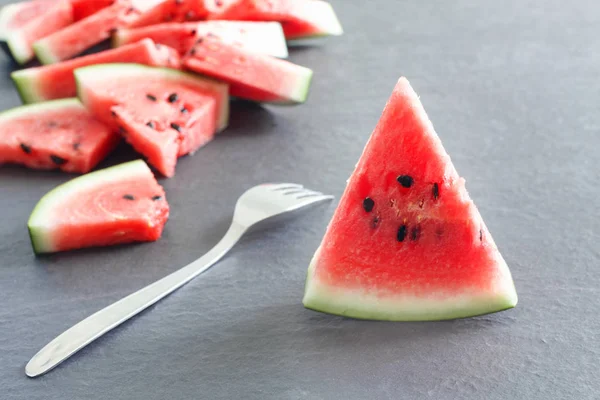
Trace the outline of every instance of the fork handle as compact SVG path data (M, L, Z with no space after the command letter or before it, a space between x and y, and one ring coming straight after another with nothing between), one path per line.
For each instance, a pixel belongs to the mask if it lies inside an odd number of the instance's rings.
M208 269L223 257L239 240L245 232L247 228L234 221L228 231L218 244L202 257L184 267L99 311L86 318L57 337L44 347L30 360L25 369L26 375L30 377L36 377L46 373L95 340L160 300Z

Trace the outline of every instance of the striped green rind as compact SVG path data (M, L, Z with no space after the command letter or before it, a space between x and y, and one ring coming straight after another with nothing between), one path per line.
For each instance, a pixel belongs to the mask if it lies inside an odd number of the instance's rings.
M208 78L189 73L167 68L150 67L137 64L111 63L113 64L102 64L76 69L75 74L79 98L84 104L88 103L84 86L85 82L102 81L111 81L116 78L126 78L131 77L131 80L142 81L151 77L174 81L184 82L204 90L210 90L217 93L223 100L220 112L218 124L218 130L221 131L228 125L229 117L228 85L224 83Z
M73 179L55 188L42 197L33 210L28 221L28 228L33 248L36 254L50 253L57 250L54 243L54 230L56 223L56 217L54 212L60 209L62 203L67 199L71 199L83 191L102 186L129 177L153 175L144 161L137 160L101 170L96 171Z
M462 292L432 294L426 297L404 293L396 295L385 294L380 296L376 291L365 288L360 289L354 288L333 287L318 281L315 277L315 268L318 261L319 249L310 265L308 272L303 303L306 308L326 313L359 319L393 321L430 321L456 319L488 314L505 310L515 307L518 300L515 288L507 266L500 264L498 268L505 269L505 273L501 274L504 278L496 284L494 289L489 291L477 291L470 289L466 289Z

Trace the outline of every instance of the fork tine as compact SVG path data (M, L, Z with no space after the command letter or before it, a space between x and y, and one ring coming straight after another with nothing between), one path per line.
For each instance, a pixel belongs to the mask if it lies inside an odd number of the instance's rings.
M306 191L305 191L297 193L298 195L295 197L298 199L308 198L311 197L322 196L323 194L324 193L308 190Z
M299 189L303 188L303 186L298 184L290 183L281 183L279 184L273 184L270 189L273 191L277 191L295 189Z
M299 199L301 200L305 200L301 202L299 206L301 207L322 202L327 201L333 200L335 197L331 195L320 195L322 196L307 197Z

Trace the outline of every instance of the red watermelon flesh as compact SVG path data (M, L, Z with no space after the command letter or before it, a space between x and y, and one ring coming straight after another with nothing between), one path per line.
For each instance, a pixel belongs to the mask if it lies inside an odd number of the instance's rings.
M31 214L28 225L34 251L39 254L56 252L76 249L145 241L154 241L159 239L169 215L169 208L163 188L159 185L147 165L143 161L138 160L83 175L55 188L40 200Z
M113 4L77 22L34 43L35 54L43 64L50 64L75 57L91 47L109 38L117 28L130 26L139 19L154 14L161 4L168 0L116 0Z
M188 52L198 38L207 35L224 42L247 50L280 58L286 58L288 54L287 46L281 25L277 22L218 21L202 21L204 22L181 23L167 23L132 29L121 29L114 34L113 45L115 47L138 41L147 37L158 43L166 45L175 49L182 55Z
M177 157L193 152L212 139L217 130L221 130L226 126L228 117L228 87L224 84L178 71L130 64L108 64L80 69L75 72L78 84L79 97L92 113L116 131L120 132L135 149L148 158L149 162L162 174L169 177L174 175Z
M114 62L125 63L136 63L154 66L176 68L180 68L180 57L176 51L166 46L156 45L150 38L145 40L115 49L105 51L65 61L55 64L14 71L11 76L15 83L23 101L29 103L76 96L76 85L73 71L78 68L91 65Z
M0 114L0 164L7 163L19 164L36 169L60 169L66 172L77 173L85 173L91 170L114 148L120 139L111 130L97 120L85 109L77 99L66 99L18 107Z
M276 21L281 22L287 39L296 39L319 36L341 35L343 30L331 5L325 1L317 0L207 0L206 6L209 11L209 19L263 21Z
M113 4L114 0L71 0L73 8L73 16L75 21L78 21L88 17L105 8Z
M517 298L510 272L464 185L442 145L417 96L406 79L401 77L351 177L338 207L309 269L304 300L305 307L325 312L359 318L391 320L432 320L465 317L494 312L515 307Z
M310 88L312 76L312 70L284 60L246 51L234 46L226 44L208 37L198 39L196 44L182 61L184 68L222 80L230 84L230 95L254 101L287 104L303 103L306 99Z
M32 47L33 43L40 39L52 34L71 24L73 20L72 7L69 0L51 1L37 0L30 3L17 4L9 5L2 9L1 22L1 28L2 34L14 58L18 63L23 64L31 60L34 56L34 52Z

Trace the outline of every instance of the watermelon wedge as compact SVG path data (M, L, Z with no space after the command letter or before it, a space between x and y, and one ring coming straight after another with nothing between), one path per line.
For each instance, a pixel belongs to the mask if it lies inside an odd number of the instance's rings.
M174 175L177 158L185 154L192 153L212 139L216 132L224 129L227 124L229 107L228 88L226 84L171 69L155 68L132 64L105 64L75 70L79 98L95 116L122 134L129 143L139 152L148 158L149 163L165 176L169 177Z
M307 308L329 313L364 319L404 321L411 320L439 320L473 316L509 309L517 304L517 296L510 272L494 241L441 143L416 94L406 79L401 77L351 177L321 244L310 265L303 302Z
M113 150L119 140L119 136L97 120L87 111L77 99L65 99L19 107L0 113L0 164L7 163L23 165L35 169L60 169L66 172L77 173L86 173L92 169Z
M35 207L29 219L28 226L34 251L38 254L51 253L75 249L147 241L155 241L159 239L169 215L169 208L163 188L159 185L147 165L143 161L139 160L97 171L76 178L55 188L44 196Z
M176 51L166 46L157 46L149 38L144 40L115 49L105 51L65 61L55 64L14 71L11 76L16 85L22 99L24 103L31 103L61 98L74 97L77 91L73 71L77 68L96 64L117 62L122 63L138 63L153 66L179 68L180 64L179 55Z
M114 0L71 0L72 5L73 9L73 17L74 21L78 21L88 17L105 8L113 4Z
M87 17L34 43L33 48L39 60L44 64L50 64L72 58L80 54L91 47L109 38L114 30L120 27L126 27L131 25L141 18L150 15L154 15L160 7L166 0L116 0L113 4Z
M326 36L338 36L343 34L343 29L331 5L325 1L317 0L207 0L206 6L209 11L209 19L228 20L273 21L281 22L287 40Z
M247 51L211 38L199 38L194 46L182 61L184 68L222 80L230 84L230 95L254 101L284 104L296 104L305 102L309 92L312 76L312 70L287 61Z
M73 13L71 4L69 0L36 0L29 2L10 4L2 8L0 12L0 35L7 43L13 57L19 64L24 64L34 57L32 46L35 41L62 29L73 22Z
M277 22L214 21L205 21L201 22L181 23L167 23L132 29L119 29L113 36L113 47L122 46L145 38L149 38L160 44L174 48L182 55L189 51L197 39L202 36L209 35L228 44L234 45L249 51L269 55L280 58L286 58L288 54L287 46L281 25Z

